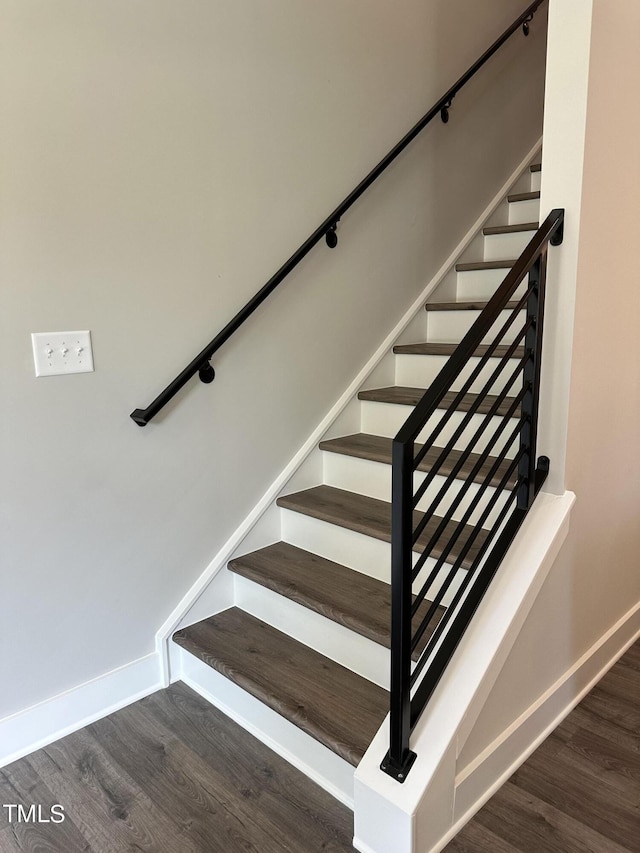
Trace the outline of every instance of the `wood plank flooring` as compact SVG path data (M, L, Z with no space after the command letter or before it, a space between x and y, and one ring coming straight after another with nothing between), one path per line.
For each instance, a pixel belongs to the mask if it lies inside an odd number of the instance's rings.
M483 235L492 235L518 233L529 231L537 231L539 228L539 222L530 222L511 225L493 226L483 227Z
M179 683L0 770L0 803L62 803L67 817L63 824L8 824L5 810L0 811L0 852L7 853L235 853L242 850L258 853L344 853L351 850L352 813L186 687ZM444 853L638 853L640 849L640 647L638 642L446 848Z
M393 351L396 354L404 354L450 356L455 352L459 344L455 343L427 342L420 342L418 343L406 344L394 346ZM502 358L509 354L511 348L511 344L502 344L495 347L492 351L491 357L496 358ZM489 350L489 345L481 344L474 350L474 357L480 357L485 356ZM518 346L510 355L511 358L524 358L525 350L524 346Z
M455 264L455 270L459 272L481 270L488 270L512 268L516 264L516 259L511 259L507 260L478 261L470 262L463 262Z
M566 719L445 849L444 853L638 853L640 849L640 643L636 643Z
M457 311L474 310L481 311L488 305L488 300L472 300L470 301L442 302L427 302L424 309L428 312L437 311ZM508 303L505 307L505 310L515 310L518 306L519 302L517 300Z
M65 806L66 821L56 824L8 823L6 809L0 812L0 853L167 853L317 853L341 853L352 850L353 813L188 688L178 683L149 697L0 770L0 803L41 803L47 808L56 802Z
M525 201L536 200L540 200L540 191L532 191L526 192L512 194L508 196L508 202L511 203Z
M426 392L427 388L417 388L406 386L389 386L389 387L365 390L358 392L359 400L411 406L417 406ZM481 401L475 410L477 414L488 414L498 399L497 395L484 395ZM463 412L468 412L477 401L478 395L471 393L464 395L456 407L456 411ZM459 392L451 391L445 394L438 405L439 409L447 409L452 406ZM495 415L500 416L508 415L514 398L508 397L501 401L496 410Z

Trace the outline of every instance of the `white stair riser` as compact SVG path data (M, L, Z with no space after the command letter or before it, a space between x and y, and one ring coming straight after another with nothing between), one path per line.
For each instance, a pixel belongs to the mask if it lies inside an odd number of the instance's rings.
M469 301L476 300L487 301L493 296L510 271L510 268L472 270L457 272L457 301ZM524 283L519 286L511 300L516 299L523 295L526 289Z
M396 359L396 385L427 388L432 384L449 360L449 356L423 355L411 355L397 354ZM516 370L522 358L513 358L504 361L502 368L486 393L498 394L504 389ZM498 358L490 358L482 368L479 374L471 384L469 391L475 393L482 392L496 370L500 367L502 361ZM472 358L450 387L456 391L461 390L480 363L480 358ZM514 397L522 387L522 371L510 386L509 394Z
M473 324L480 316L480 310L452 310L448 311L427 311L428 318L427 327L427 341L432 342L444 342L461 341ZM523 327L526 317L526 311L523 310L518 318L514 320L512 326L505 332L503 340L505 344L512 342L516 333ZM503 311L499 316L490 333L485 337L485 341L491 341L511 315L512 311Z
M414 408L408 406L366 401L362 401L362 432L394 438ZM442 447L450 438L467 413L455 412L439 434L435 443ZM468 445L469 440L484 420L486 416L474 414L459 440L455 444L456 449L465 449ZM500 419L495 419L495 426L490 423L473 448L474 452L483 452ZM427 426L418 437L418 442L422 442L426 439L442 417L444 411L438 410L432 417ZM515 442L508 455L513 457L518 447ZM508 435L510 430L515 428L515 419L512 425L506 427L504 435Z
M519 257L535 234L535 230L530 231L517 232L493 235L485 235L484 240L484 261L507 259L515 259Z
M324 483L332 486L389 502L391 498L391 466L383 463L346 456L325 451ZM446 493L434 509L437 515L443 516L457 497L465 484L463 480L456 479L450 484ZM427 489L417 508L425 512L431 505L446 481L445 477L437 475ZM469 487L453 515L453 520L461 520L480 489L479 484L473 483ZM483 509L495 495L495 489L488 485L468 522L474 524L478 522ZM482 525L490 529L506 499L506 494L497 498L496 505ZM419 471L414 475L414 492L424 482L426 474Z
M366 638L319 614L247 579L237 575L237 605L253 615L329 658L388 690L390 679L390 653L389 648ZM449 600L458 589L465 573L461 572L452 582L443 601ZM433 585L434 595L438 592L439 586ZM416 664L412 661L412 670ZM181 648L174 645L174 649Z
M538 222L540 213L540 199L514 202L509 203L509 224L522 224L530 222Z
M236 574L235 581L236 605L280 631L384 688L389 690L389 652L387 648L290 599Z
M390 543L307 516L288 510L282 510L283 515L282 524L284 541L344 565L369 576L390 583L391 554ZM429 573L435 567L435 561L428 558L414 585L414 592L417 593ZM466 575L466 571L462 569L457 572L455 581L447 591L442 603L447 606L462 580ZM430 589L430 597L437 595L443 576L451 567L446 563L436 582ZM417 555L413 555L413 562L417 561Z
M179 662L179 676L185 683L277 753L350 808L353 809L353 779L354 769L350 764L250 694L184 649L180 649L171 659Z
M532 192L541 190L541 181L542 173L541 171L531 172L531 190Z

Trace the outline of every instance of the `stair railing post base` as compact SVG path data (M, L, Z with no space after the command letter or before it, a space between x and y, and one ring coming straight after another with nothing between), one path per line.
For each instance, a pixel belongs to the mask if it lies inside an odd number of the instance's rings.
M405 755L403 761L399 764L391 760L390 752L387 752L379 768L400 783L404 782L417 757L416 753L408 749Z

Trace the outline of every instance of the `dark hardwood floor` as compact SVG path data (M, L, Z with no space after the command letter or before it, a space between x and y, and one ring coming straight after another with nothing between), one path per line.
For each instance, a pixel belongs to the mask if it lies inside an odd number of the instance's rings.
M445 849L444 853L640 853L640 643L636 643L578 706Z
M182 684L178 683L0 770L0 803L42 804L45 816L53 803L65 806L65 822L44 824L8 822L7 809L0 810L0 853L24 851L31 853L133 853L235 853L240 850L255 853L308 853L352 850L353 813Z
M178 683L0 770L0 803L42 804L44 816L54 803L65 805L66 821L56 824L8 823L6 809L0 809L0 851L39 853L234 853L283 853L342 852L352 850L352 813L186 687ZM640 646L638 642L447 847L445 853L640 853Z

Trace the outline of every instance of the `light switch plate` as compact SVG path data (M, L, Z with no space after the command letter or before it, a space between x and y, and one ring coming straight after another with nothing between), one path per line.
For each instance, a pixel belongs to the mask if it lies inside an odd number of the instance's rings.
M36 377L75 373L91 372L94 370L90 331L75 331L71 332L51 332L31 333L35 368Z

